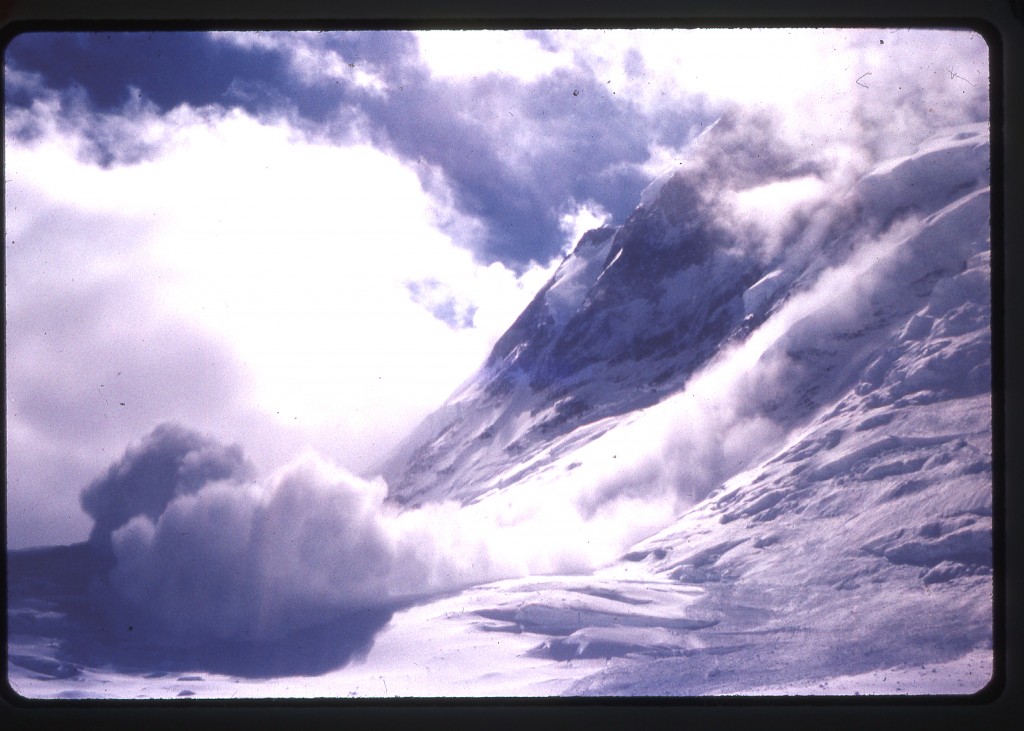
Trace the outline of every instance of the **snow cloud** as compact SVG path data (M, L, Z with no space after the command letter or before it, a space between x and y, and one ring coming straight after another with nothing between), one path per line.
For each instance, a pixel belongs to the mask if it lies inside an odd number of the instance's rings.
M156 614L172 632L231 640L271 641L359 608L386 608L427 595L507 577L587 572L613 559L638 540L652 534L732 476L770 455L808 416L805 400L825 402L851 385L876 353L873 339L852 340L848 331L864 325L881 303L895 312L911 313L926 301L903 285L939 265L951 276L975 250L984 250L984 231L969 228L979 219L970 201L929 221L956 233L943 259L920 254L937 234L913 217L899 221L881 235L858 240L849 259L822 270L810 285L798 291L746 341L727 349L693 377L681 393L642 412L528 478L465 507L446 501L406 510L386 501L387 486L382 479L365 480L310 452L266 476L254 479L240 451L165 425L130 450L83 494L83 502L97 521L94 534L109 534L118 563L112 575L113 585L132 603ZM801 360L800 354L834 346L843 340L843 367Z
M137 608L155 614L174 635L265 642L329 621L333 615L363 608L386 608L418 597L499 578L529 574L582 571L612 557L638 535L635 514L626 530L618 525L621 516L610 509L601 521L584 522L570 503L525 501L517 508L495 501L465 508L448 502L405 511L385 502L387 487L383 480L364 480L310 452L266 476L253 480L242 453L175 426L164 425L133 447L83 494L83 502L97 521L94 534L110 538L117 562L111 577L115 589ZM646 507L648 528L660 506L648 503Z
M261 482L219 481L193 494L183 493L156 516L138 515L113 534L113 547L119 563L111 576L115 586L132 602L155 613L173 631L227 639L273 640L293 630L325 622L327 610L381 604L394 598L397 546L386 532L388 519L382 511L384 485L363 481L316 458L307 456Z
M810 287L796 293L747 340L722 352L675 396L644 411L534 475L465 507L448 501L406 510L386 501L387 486L382 479L364 480L310 452L266 477L253 480L238 447L224 448L180 429L161 427L86 490L82 501L98 521L94 534L110 532L117 561L113 584L131 602L156 614L173 632L233 640L272 641L357 608L387 608L419 597L512 576L585 572L607 563L640 539L667 525L680 511L780 447L790 430L808 419L806 400L825 402L852 384L876 353L873 340L851 341L849 330L863 325L882 302L895 312L910 313L925 301L904 284L939 265L951 276L976 249L984 250L984 231L969 228L979 218L970 201L930 222L958 232L944 259L920 255L934 235L917 219L902 220L881 235L858 241L849 260L823 270ZM833 346L844 340L842 368L803 361L799 354Z
M847 219L843 244L827 252L827 264L807 266L805 279L790 286L770 316L742 342L725 348L689 380L682 391L622 423L572 454L573 469L536 478L541 495L568 494L587 519L609 505L617 505L625 522L644 501L674 501L670 514L676 514L779 448L792 429L800 427L858 382L871 362L888 357L879 347L908 317L946 289L945 283L929 294L929 278L948 282L989 250L988 191L981 181L988 148L983 144L972 152L974 163L957 165L955 173L933 158L930 177L941 174L953 190L962 178L978 190L928 217L902 206L904 201L874 202L875 212L890 222L877 232L868 216L851 226ZM897 188L913 190L918 167L908 163L892 171ZM831 213L841 220L854 202L836 201ZM984 307L987 294L978 289L972 307ZM863 185L848 196L855 201L872 188ZM960 136L971 140L971 133L961 126ZM985 281L980 272L972 270L976 281Z
M653 32L641 51L644 58L692 69L702 57L710 70L700 76L700 89L708 89L722 116L695 143L678 152L663 146L652 156L651 175L663 168L684 171L721 227L739 241L757 245L766 261L781 256L780 244L798 229L812 230L817 211L825 207L834 218L837 201L848 200L853 184L879 161L913 154L921 143L945 127L989 120L988 49L983 37L971 31L855 29L820 32L806 28L774 31L709 31L695 34L689 44L671 44L667 33ZM683 74L674 93L682 94L698 78ZM769 53L778 44L786 49Z
M223 447L213 440L172 424L165 424L158 427L138 445L129 449L121 459L110 467L105 475L89 485L82 493L82 506L95 522L91 538L96 541L107 542L114 531L136 516L146 516L155 521L173 498L195 492L210 482L229 479L243 480L252 473L252 468L244 459L239 446Z

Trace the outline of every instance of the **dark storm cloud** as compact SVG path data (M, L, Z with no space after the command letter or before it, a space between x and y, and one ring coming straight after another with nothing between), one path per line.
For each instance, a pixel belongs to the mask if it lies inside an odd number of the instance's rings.
M165 424L159 426L137 445L129 448L120 460L112 465L104 475L87 486L81 496L82 507L96 521L89 540L109 542L111 533L136 516L147 516L155 521L174 498L196 492L209 482L230 479L243 479L252 472L252 468L242 455L241 448L236 445L226 447L211 439L177 425Z
M593 201L620 222L632 210L648 176L639 167L648 160L653 145L679 147L715 118L702 97L652 113L628 101L586 66L559 69L532 82L493 73L453 80L432 76L419 57L414 35L390 32L339 33L249 34L244 42L193 33L48 33L19 35L9 46L6 59L9 71L35 74L36 87L8 82L8 106L26 108L45 90L58 91L65 117L82 117L81 109L131 116L132 105L154 105L162 113L182 104L239 107L256 116L286 115L307 133L348 141L361 134L420 168L425 188L439 194L438 170L458 212L483 223L484 235L477 240L457 240L486 264L496 260L518 269L533 261L546 263L566 245L558 220L577 206ZM131 130L106 126L89 134L94 160L104 165L135 162L146 157L149 146L134 139ZM373 74L387 85L386 93L339 77L331 64ZM551 39L542 33L531 36L543 44Z
M300 40L304 59L337 54L345 65L372 71L387 84L387 92L341 84L335 79L312 70L301 94L325 94L338 102L340 115L325 122L335 136L348 137L353 123L343 112L357 107L363 130L378 145L421 167L423 184L429 190L439 184L431 169L441 170L459 212L484 222L486 234L481 241L462 241L484 262L499 261L515 267L551 260L565 244L558 220L574 205L593 201L620 221L630 213L648 177L639 167L648 160L652 146L682 146L716 117L705 98L695 94L685 105L666 105L653 115L617 93L589 67L562 68L530 81L503 74L486 73L455 79L432 75L419 56L416 38L408 33L305 34ZM543 32L530 35L544 47L554 47L552 38ZM299 45L284 34L282 53Z
M226 44L213 43L207 35L181 32L132 33L27 33L16 37L7 48L6 61L12 68L37 72L47 88L61 90L81 89L96 112L115 112L131 101L134 88L163 111L186 102L196 106L227 101L233 84L250 83L272 88L286 86L287 78L284 61L279 54L258 48L242 49ZM7 103L27 107L33 100L23 91L8 95ZM259 111L255 104L249 111Z
M61 125L81 132L86 146L81 153L100 166L138 163L159 152L159 142L145 139L145 129L136 122L141 113L150 109L163 114L184 104L197 108L213 105L225 108L239 108L256 117L290 116L316 126L327 124L351 126L354 114L340 102L344 96L339 88L327 87L313 91L294 80L289 59L277 49L216 42L207 34L180 32L152 32L144 33L27 33L14 38L5 52L5 94L8 116L15 115L8 132L23 141L41 133L37 121L27 114L22 121L16 113L46 98L58 108Z
M589 73L562 69L532 82L492 74L462 82L432 78L420 70L386 100L368 99L364 109L379 123L378 143L390 146L408 160L425 162L443 170L461 212L485 221L489 234L475 249L481 261L499 260L514 266L551 259L564 244L558 221L570 205L594 201L621 222L632 209L648 177L639 168L649 158L651 145L681 145L712 119L699 98L689 108L672 110L661 117L649 118L635 105L617 100L605 84Z

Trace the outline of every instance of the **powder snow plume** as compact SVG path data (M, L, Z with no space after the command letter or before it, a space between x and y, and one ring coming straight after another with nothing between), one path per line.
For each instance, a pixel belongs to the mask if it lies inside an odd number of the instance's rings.
M384 607L498 579L530 575L585 573L609 562L635 542L666 526L679 512L778 447L788 435L866 367L888 325L919 307L922 295L901 283L956 272L977 243L970 235L929 254L936 230L961 227L988 203L980 193L929 216L926 228L918 213L893 214L908 201L879 193L894 177L935 174L922 160L934 158L967 181L979 172L957 161L958 150L975 149L985 130L973 130L930 140L916 155L865 176L829 209L819 201L813 213L830 225L849 221L849 211L868 205L873 215L846 230L832 265L816 265L799 257L799 246L774 258L803 273L802 279L774 295L772 312L746 338L722 340L714 356L692 374L679 393L628 416L606 420L600 434L538 470L525 472L501 490L482 490L474 501L439 499L404 507L391 500L384 478L363 479L311 451L269 475L257 475L238 445L226 446L179 426L161 425L84 491L81 501L96 523L91 540L110 543L117 561L111 577L114 589L135 606L151 611L173 632L227 639L268 641L323 622L328 615L357 608ZM829 344L845 354L833 362L802 357ZM784 180L794 164L787 154L779 169ZM699 204L709 216L717 211L711 198ZM758 185L772 185L769 173L760 171ZM506 464L510 474L520 468L514 458ZM792 397L814 393L810 403Z

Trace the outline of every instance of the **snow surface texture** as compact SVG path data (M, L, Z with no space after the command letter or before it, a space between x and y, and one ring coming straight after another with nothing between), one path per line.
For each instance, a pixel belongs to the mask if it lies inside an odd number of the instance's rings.
M140 697L898 694L975 693L992 674L992 419L987 125L968 125L933 136L913 154L882 162L816 213L799 213L788 246L766 248L742 242L689 168L658 180L623 226L589 232L498 344L484 368L415 433L386 466L389 489L307 463L250 488L242 456L167 430L151 443L174 442L174 469L195 479L161 487L161 498L132 518L102 509L144 449L88 490L99 530L111 543L11 554L9 676L15 691L31 697ZM227 519L249 543L227 545L215 528ZM772 171L802 181L809 171L774 161ZM601 544L579 557L565 546ZM196 604L213 591L221 604ZM242 571L232 550L250 556Z

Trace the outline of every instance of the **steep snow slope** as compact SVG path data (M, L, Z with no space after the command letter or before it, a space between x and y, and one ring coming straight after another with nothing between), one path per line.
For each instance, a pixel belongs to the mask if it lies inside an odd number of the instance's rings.
M622 226L589 231L507 332L499 339L482 369L391 458L383 470L395 501L413 505L429 500L450 499L469 502L498 485L492 476L510 462L531 460L553 441L580 427L654 403L674 391L727 340L739 332L745 316L742 292L765 273L753 253L731 245L726 233L702 203L704 181L697 171L680 171L644 193L643 202Z
M784 245L768 251L765 244L743 240L724 205L709 192L709 170L695 163L661 179L644 193L642 203L621 227L590 231L496 345L483 368L413 434L383 468L392 499L408 506L447 498L469 503L524 476L512 466L528 464L534 470L608 429L614 417L645 408L681 391L693 374L724 349L747 338L781 302L814 285L822 271L858 252L864 269L873 268L864 259L878 238L899 238L898 224L911 231L926 215L939 216L948 227L972 211L940 211L955 200L966 206L987 206L987 197L968 203L969 193L980 195L988 164L987 125L969 125L931 137L911 156L882 163L836 200L821 201L817 214L808 215ZM886 321L872 325L873 336L888 337L881 327L905 316L914 305L898 289L908 286L917 298L928 293L939 275L964 258L959 248L910 239L905 252L881 251L891 261L887 272L874 266L873 276L890 277L894 286L874 293L878 299L892 298L877 315ZM813 179L811 168L770 149L749 152L756 165L742 171L748 191L778 186L780 181ZM728 125L718 123L696 143L693 155L706 167L721 154L717 135L728 134ZM898 271L897 256L917 257L918 271ZM866 354L874 344L862 339L857 344ZM865 315L837 315L837 322Z
M948 662L973 651L991 649L991 416L989 395L964 395L962 383L936 382L916 393L918 404L884 402L865 409L865 397L850 393L836 408L799 433L779 455L734 478L666 530L636 546L613 571L633 579L648 573L707 591L692 607L716 617L715 627L677 638L672 650L638 641L632 651L639 656L683 655L688 659L623 663L574 686L571 693L616 693L744 692L761 684L825 682L830 676ZM974 675L906 680L890 692L973 692L984 686L991 673L991 655L971 669ZM585 655L580 629L558 641ZM935 387L949 389L947 398L936 398ZM732 646L720 656L714 649ZM707 650L694 653L694 642Z
M568 694L896 693L973 693L984 687L992 673L992 443L988 207L988 189L976 182L987 153L976 129L968 127L929 143L916 155L881 166L859 184L859 192L919 187L920 181L942 179L956 191L950 195L933 192L908 209L909 194L873 199L874 212L903 211L903 220L862 244L863 256L852 258L861 292L851 299L828 277L821 285L843 303L838 310L828 298L777 298L774 315L789 325L764 349L751 370L776 368L780 354L786 354L785 389L764 397L758 408L790 429L771 453L751 461L662 531L632 547L620 560L588 578L552 577L466 591L451 606L472 606L445 616L463 637L505 631L518 637L518 662L496 646L498 668L543 658L575 667L548 671ZM687 397L683 394L603 427L603 436L527 477L557 488L598 447ZM392 625L402 628L407 616L399 614ZM523 653L525 635L535 640ZM514 501L515 484L504 489Z

